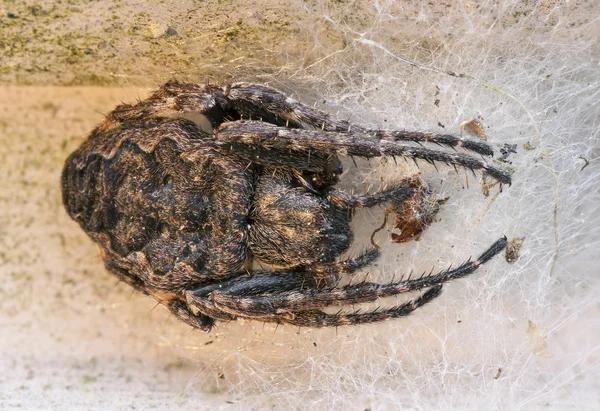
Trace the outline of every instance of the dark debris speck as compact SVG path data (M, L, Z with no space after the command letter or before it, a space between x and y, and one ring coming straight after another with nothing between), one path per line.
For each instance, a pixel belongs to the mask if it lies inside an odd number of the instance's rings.
M170 26L166 29L166 30L163 36L165 37L169 37L178 36L179 34L179 32L174 28Z
M501 156L499 159L499 161L510 163L510 161L508 161L508 157L512 154L516 154L517 152L517 144L511 144L505 143L500 149Z

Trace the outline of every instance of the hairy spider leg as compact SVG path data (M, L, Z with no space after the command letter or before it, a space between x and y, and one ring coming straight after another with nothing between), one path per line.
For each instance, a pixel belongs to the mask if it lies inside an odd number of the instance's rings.
M268 272L263 271L259 272L254 272L249 276L239 276L223 281L199 287L193 290L184 290L184 296L188 307L192 307L204 315L206 315L216 320L225 321L235 320L239 315L225 311L216 306L211 298L212 293L221 288L227 288L242 295L248 295L254 292L273 292L290 291L294 289L300 289L305 286L310 287L316 287L316 280L312 274L289 271L280 271Z
M235 119L231 116L232 104L221 88L215 85L200 85L192 83L182 83L175 81L170 81L162 86L148 98L134 105L124 104L118 106L106 116L106 123L112 125L122 123L130 123L136 121L143 121L155 117L173 118L186 113L195 112L203 114L213 127L218 127L223 121Z
M479 170L489 175L501 183L511 184L511 176L506 172L494 167L482 160L460 153L449 153L401 144L397 142L385 140L374 140L363 134L357 133L350 135L343 132L332 132L282 128L260 122L250 121L236 121L225 123L214 132L217 140L223 143L223 148L232 150L235 154L245 159L262 164L296 167L310 171L317 171L308 164L307 154L311 152L330 155L341 154L369 158L384 156L397 156L424 160L432 164L439 162L468 169L474 172ZM304 156L304 162L299 159L292 164L283 164L272 156L266 155L270 152L279 152L298 153L298 157Z
M256 295L263 293L298 290L304 287L311 287L318 286L319 279L315 277L315 271L336 274L352 274L372 263L379 255L379 249L369 249L356 257L327 264L323 264L314 270L309 267L302 269L252 271L251 275L236 276L226 280L206 284L189 291L193 296L204 298L215 292L227 289L227 293L243 296Z
M316 129L327 131L343 132L351 136L356 133L365 135L372 139L381 139L395 141L410 141L420 144L428 142L451 147L459 147L487 156L493 155L493 150L489 145L481 141L471 140L445 134L439 134L427 132L396 130L370 130L352 124L347 121L336 119L324 112L295 101L276 89L262 85L250 83L236 83L224 87L225 93L232 103L234 107L243 109L250 116L253 107L256 113L266 112L286 121L272 122L278 125L283 125L287 122L295 128L305 128L301 125L308 125ZM259 119L256 114L250 118Z
M429 302L440 295L442 290L442 285L437 285L430 288L417 298L389 309L382 310L378 309L362 312L358 311L350 312L340 312L332 314L319 310L305 310L293 312L272 313L272 309L262 314L246 312L243 307L233 307L225 306L215 303L216 307L239 318L246 318L260 321L308 327L323 327L351 325L383 321L385 320L409 315L411 313L421 306Z
M277 313L302 311L316 309L328 306L346 305L370 302L382 298L441 285L447 282L464 277L471 274L505 248L507 241L506 237L502 237L494 243L474 261L469 261L454 269L449 269L430 275L415 279L404 280L387 284L382 284L363 282L338 288L327 288L296 289L278 293L267 293L247 295L227 290L216 290L212 293L211 298L217 306L233 309L242 309L246 313L261 315L268 311L274 314Z
M364 312L357 311L348 313L340 312L333 314L329 314L319 310L311 311L303 311L276 316L274 321L278 323L286 323L291 325L309 327L325 327L363 324L382 321L409 315L418 308L434 299L440 295L442 290L442 285L432 287L417 298L392 308L383 310L377 309Z
M186 303L178 299L174 299L167 302L163 302L173 315L180 320L189 325L195 328L198 328L204 331L208 331L215 325L215 320L230 321L234 318L219 310L199 310L200 314L194 314L188 307Z
M415 178L408 178L400 181L398 183L392 184L372 194L366 194L352 195L338 189L330 189L327 193L328 200L337 207L342 209L369 208L392 201L397 203L401 203L414 193L420 186Z
M246 292L251 292L252 287L244 287L223 292L214 290L203 298L188 292L188 301L198 304L200 300L208 297L216 309L234 316L269 322L282 323L299 326L316 327L350 325L380 321L407 315L440 295L443 283L469 275L504 249L506 245L506 236L497 241L473 262L468 262L453 270L446 270L435 275L383 285L370 283L363 283L338 289L325 290L310 288L299 291L281 291L281 286L290 290L291 284L301 281L297 273L280 273L269 277L269 286L262 288L271 290L271 294L244 296ZM341 312L329 314L317 309L328 306L341 305L369 302L380 298L422 289L429 287L428 290L416 299L392 308L384 310L377 309L365 312L356 311L349 313Z
M212 299L212 295L220 289L226 289L233 293L246 296L258 293L276 293L318 287L320 280L313 271L308 270L303 272L288 270L280 271L263 271L253 272L251 276L237 276L225 281L210 284L191 290L184 291L184 297L187 302L187 306L175 305L177 310L171 309L171 305L175 304L175 300L170 304L160 301L166 304L173 313L187 323L197 327L206 325L202 316L207 316L215 320L226 321L234 320L238 315L227 312L216 306ZM354 258L323 265L316 269L317 272L327 274L331 276L341 274L350 274L372 263L379 255L379 250L371 249ZM200 314L195 316L188 306L194 307Z
M484 155L493 155L493 149L484 142L449 135L415 131L395 130L370 130L350 123L344 120L339 120L324 112L295 101L276 89L261 85L249 83L235 83L222 88L215 85L207 84L202 85L170 81L164 85L149 98L134 105L121 105L107 116L110 123L127 122L146 119L152 117L197 112L206 116L213 127L217 127L225 120L237 120L234 115L267 122L280 126L302 128L306 125L326 131L344 132L351 136L356 133L365 135L372 140L409 141L420 144L429 142L434 144L452 147L459 147Z
M345 275L352 274L361 269L369 265L379 257L380 251L374 248L369 248L356 257L338 261L333 263L316 265L314 269L307 268L309 272L313 271L320 274L325 274L333 278L337 278L338 275L343 274Z
M181 300L177 298L167 299L161 299L159 294L153 295L156 299L166 305L176 317L195 327L208 330L213 326L214 320L225 321L232 321L238 316L223 310L216 306L211 297L213 293L220 289L226 289L241 295L250 295L254 293L277 292L291 291L305 287L318 287L319 279L310 271L302 272L286 270L287 271L265 271L253 272L251 276L239 276L223 281L205 285L194 290L185 290L183 294L187 304L180 304ZM329 275L350 274L372 263L379 255L379 250L372 249L362 253L358 257L320 266L316 271ZM195 314L190 310L190 306L195 308L200 314ZM207 323L206 318L212 319L212 323Z

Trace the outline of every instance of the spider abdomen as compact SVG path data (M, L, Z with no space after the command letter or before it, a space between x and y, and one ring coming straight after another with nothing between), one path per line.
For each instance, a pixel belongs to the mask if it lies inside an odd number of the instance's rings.
M142 252L157 275L168 273L179 263L187 263L196 270L213 272L216 276L229 274L242 268L247 258L247 219L251 204L251 180L240 161L232 158L197 155L191 160L185 158L179 142L167 136L155 143L150 151L142 149L134 138L122 138L125 133L135 138L133 130L124 130L113 139L114 144L119 143L118 149L114 150L107 144L105 135L100 136L96 145L101 154L80 150L73 153L67 161L63 175L63 199L68 212L95 241L99 235L109 236L112 251L125 258L136 252ZM223 199L224 192L233 192L229 202ZM224 250L219 254L212 252L218 247ZM169 123L171 129L175 126Z

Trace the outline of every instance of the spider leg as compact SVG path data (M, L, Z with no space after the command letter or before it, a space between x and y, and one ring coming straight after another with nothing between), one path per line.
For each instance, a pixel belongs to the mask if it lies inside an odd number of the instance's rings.
M169 302L158 301L163 303L171 312L174 315L180 320L189 325L195 328L198 328L204 331L209 331L214 325L216 319L227 321L232 319L232 316L222 315L216 317L212 311L210 316L200 310L200 314L194 314L188 307L186 303L178 299L174 299Z
M356 133L351 135L341 132L334 132L279 128L275 126L259 122L247 121L226 122L214 132L216 139L221 142L223 150L230 150L240 157L259 164L296 167L305 170L318 172L323 170L311 166L308 159L308 154L312 152L322 155L347 154L367 158L386 156L398 156L416 159L421 159L433 164L440 162L462 167L474 171L479 170L489 175L501 183L511 184L511 178L508 173L492 166L486 162L461 153L450 153L405 145L394 141L370 139L366 134ZM273 153L295 153L300 157L305 156L304 164L283 164Z
M295 101L276 89L262 85L250 83L236 83L224 88L226 95L237 110L255 119L262 118L266 122L266 115L260 113L268 113L275 117L276 121L268 121L274 124L279 125L291 124L294 128L304 128L303 125L308 125L316 129L346 133L351 137L356 133L367 135L370 139L397 141L410 141L420 144L426 142L452 147L460 147L484 155L493 155L493 149L484 142L460 138L451 135L412 131L402 131L368 130L345 121L336 119L326 113Z
M318 310L304 311L289 313L278 316L274 319L274 322L307 327L323 327L353 325L377 322L409 315L418 308L434 299L440 295L443 287L439 285L429 289L417 298L392 308L383 310L377 309L364 312L356 311L348 313L342 312L331 314Z
M289 291L247 295L242 295L225 291L215 291L211 296L213 302L221 308L226 307L230 309L241 309L246 313L256 315L263 314L267 311L274 313L293 312L311 310L329 306L339 306L370 302L382 298L432 287L440 286L444 283L469 275L500 252L506 247L507 238L503 237L498 240L474 261L469 261L452 270L448 269L432 275L385 284L364 282L339 288L314 288L296 289Z
M186 113L197 112L205 116L214 129L226 120L236 120L242 117L263 121L280 126L302 128L306 125L326 131L344 132L351 136L356 133L365 135L372 140L411 141L419 144L428 142L451 147L460 147L484 155L493 155L493 150L484 142L466 139L449 135L415 131L393 130L369 130L332 117L326 113L297 102L275 89L261 85L248 83L236 83L222 88L216 85L207 84L183 83L170 80L148 98L134 105L122 104L106 116L107 123L112 125L147 120L154 117L175 117Z
M215 304L212 297L221 290L227 290L227 293L242 296L248 296L257 294L283 292L307 288L315 288L319 286L319 278L315 277L314 272L282 271L266 272L253 272L251 276L238 276L225 281L210 284L191 290L184 290L183 294L187 305L176 305L177 310L171 308L172 303L156 297L158 301L165 303L174 314L192 326L199 328L197 317L205 316L214 320L230 321L243 314L226 311ZM355 258L321 266L314 271L331 275L344 274L350 274L369 264L379 256L379 250L371 249ZM187 306L192 306L200 312L199 316L192 313Z
M343 274L352 274L370 264L378 258L380 253L378 249L374 248L369 248L357 257L331 263L318 265L314 268L311 267L310 271L314 271L321 274L326 274L333 278L337 278L338 275Z
M296 128L301 128L305 125L318 129L322 129L330 131L347 131L351 126L349 122L336 119L326 113L297 102L283 93L273 88L258 84L248 83L235 83L223 88L227 96L237 110L258 120L257 113L268 113L278 120L270 123ZM359 126L357 129L363 130Z
M379 309L363 312L358 311L350 312L340 312L332 314L319 310L305 310L293 312L271 313L252 313L246 312L244 308L216 305L222 310L238 317L268 322L288 324L297 326L314 327L321 327L351 325L376 322L408 315L421 306L432 300L440 295L442 290L442 285L437 285L430 288L417 298L392 308L383 310Z
M158 117L167 118L174 118L186 113L196 112L205 116L213 128L225 121L234 119L231 102L224 93L222 88L215 85L201 85L193 83L180 83L176 81L170 81L162 86L148 98L134 105L126 104L120 105L106 117L106 121L111 124L124 124L146 120Z
M213 293L220 292L240 296L250 296L264 293L281 292L303 289L307 287L313 288L318 286L319 279L315 277L315 271L330 274L351 274L373 262L379 255L379 249L369 249L356 257L328 264L323 264L314 269L294 270L254 271L249 276L241 275L226 280L205 284L188 292L195 297L205 298Z
M420 186L415 178L406 178L397 183L387 187L373 194L367 194L351 195L341 190L335 189L329 190L327 194L329 201L337 207L342 209L368 208L393 201L399 204L401 203L417 190Z
M482 141L472 140L445 134L439 134L427 132L396 130L367 130L363 133L375 139L380 139L394 141L410 141L419 144L430 142L440 146L457 147L461 147L465 149L482 155L493 156L493 150L489 145Z
M221 319L228 321L237 318L245 318L268 322L283 323L299 326L311 326L315 327L348 325L375 322L408 315L419 307L439 296L443 286L438 284L433 286L416 299L386 310L377 309L362 313L357 311L348 313L339 312L335 314L330 314L314 309L309 310L289 311L276 310L267 303L260 311L248 311L244 304L221 304L217 299L215 290L209 292L211 286L207 286L204 290L185 291L187 303L203 311L208 308L212 318ZM239 283L247 292L253 291L251 286L262 282L261 287L281 291L280 287L289 288L290 284L294 283L292 275L299 273L288 272L289 276L282 275L279 273L257 280L246 282ZM199 326L183 318L190 325L197 327Z
M238 293L242 295L248 295L254 292L272 292L276 290L286 291L296 288L302 288L305 284L316 285L314 277L288 271L280 271L276 272L253 272L251 276L240 276L224 281L210 284L191 290L184 290L183 293L188 307L193 307L202 313L216 319L226 321L230 321L242 316L240 313L226 311L215 305L210 296L219 289L226 289L230 292ZM196 327L198 325L191 324Z

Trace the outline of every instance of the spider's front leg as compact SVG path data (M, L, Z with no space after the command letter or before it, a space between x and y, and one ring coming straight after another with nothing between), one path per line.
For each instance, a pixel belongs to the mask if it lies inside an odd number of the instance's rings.
M335 297L339 293L334 289L321 290L311 273L291 271L275 271L273 272L256 272L250 277L239 277L226 282L210 285L193 290L184 291L188 305L194 307L205 313L208 306L213 318L223 318L227 319L244 318L267 322L282 323L300 326L313 326L317 327L349 325L373 322L405 316L436 297L441 293L441 285L434 285L417 298L400 305L384 310L375 309L371 311L329 314L319 309L332 305L341 305L352 304L351 299ZM311 302L304 308L289 310L271 302L287 302L297 306L293 301L297 298ZM372 294L367 291L362 300L373 301ZM356 302L361 302L361 292L355 293Z
M240 157L256 163L277 166L285 166L320 173L323 169L323 164L310 159L316 155L324 158L342 154L367 158L386 156L411 158L424 160L432 164L439 162L461 167L475 172L479 170L504 184L511 184L511 178L508 173L489 164L483 160L460 153L451 153L406 145L391 140L376 140L367 135L359 133L352 133L317 131L298 129L288 129L253 121L237 121L225 123L215 131L215 136L224 149Z
M289 292L305 289L318 289L330 283L321 281L323 274L336 278L340 274L352 274L373 262L380 255L377 249L371 249L361 254L357 257L309 268L305 271L287 270L254 272L249 276L244 275L183 291L187 304L181 304L181 300L168 301L157 299L168 307L172 313L185 322L197 328L208 330L212 327L213 320L230 321L238 317L245 317L250 318L254 314L225 309L217 304L214 297L224 290L229 295L234 295L240 297L248 297L254 295L273 294ZM189 307L194 307L199 314L194 314ZM212 321L207 329L205 326L208 320Z
M317 310L304 311L280 314L271 319L272 322L288 324L303 327L335 327L347 325L354 325L378 322L410 315L412 312L436 298L441 294L442 286L434 286L426 291L418 297L400 305L387 309L377 309L370 311L339 312L332 314Z
M114 125L146 120L155 117L171 117L186 116L190 113L198 113L206 118L205 122L209 122L212 128L216 128L224 122L244 118L251 119L286 127L301 128L311 127L325 131L341 132L350 136L359 135L371 140L402 141L409 141L419 144L428 143L455 148L459 147L485 156L494 155L491 147L484 142L449 135L426 132L398 130L370 130L351 124L344 120L338 120L326 113L299 103L273 88L262 85L249 83L237 83L223 87L210 84L183 83L176 81L169 81L147 99L135 105L122 104L107 115L107 124Z
M325 131L332 131L345 133L349 135L360 134L374 140L409 141L420 144L429 142L438 145L452 147L458 147L484 155L488 156L493 154L491 147L484 142L466 139L450 135L415 131L395 130L391 131L379 130L369 130L359 126L351 124L347 121L337 119L324 112L310 107L296 101L275 89L264 85L249 83L237 83L224 87L225 93L233 106L240 113L247 118L258 119L281 126L286 125L295 128L304 128L308 126ZM265 113L269 113L268 117Z

